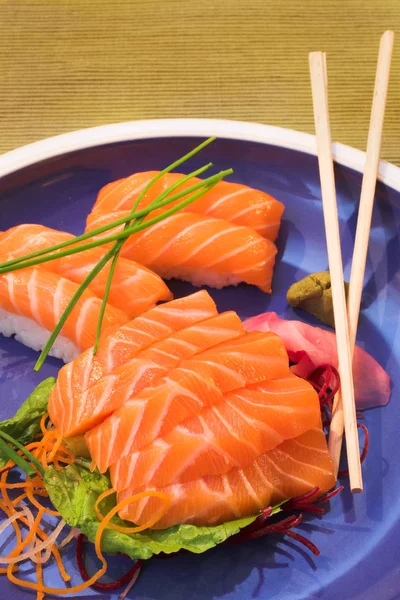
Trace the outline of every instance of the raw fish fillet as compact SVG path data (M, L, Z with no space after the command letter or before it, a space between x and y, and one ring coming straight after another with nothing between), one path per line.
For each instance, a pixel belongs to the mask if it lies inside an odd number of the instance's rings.
M58 275L36 267L25 269L0 275L0 308L7 314L14 314L24 317L47 333L46 341L72 297L80 286ZM102 301L87 289L76 304L61 331L61 335L74 344L78 351L82 351L93 346L96 335L96 330ZM128 318L124 312L111 306L107 305L104 317L102 330L103 335L110 329L127 322Z
M113 370L83 391L78 410L73 413L73 426L75 430L85 431L100 423L115 410L122 406L133 396L141 390L155 384L158 379L167 374L170 369L178 365L182 360L187 359L222 342L241 336L246 335L240 319L234 312L227 312L190 326L138 353L136 357Z
M94 357L92 348L81 354L73 361L66 365L60 370L56 384L51 393L49 401L49 413L53 422L65 438L85 431L85 427L81 423L79 427L75 425L75 415L79 413L82 400L82 392L95 382L119 366L132 359L141 351L183 329L189 326L207 319L217 314L215 303L206 291L200 291L195 294L160 305L117 328L105 338ZM95 329L97 321L93 322Z
M294 439L287 440L272 450L257 457L253 462L242 468L233 468L224 475L202 477L183 484L177 484L156 488L170 497L172 501L171 506L164 516L154 525L152 529L164 529L179 523L190 523L198 526L218 524L241 517L257 514L261 510L289 498L304 494L317 486L320 496L335 486L333 466L327 447L323 431L318 428L310 430ZM154 497L130 504L120 511L120 516L139 525L144 524L162 509L163 501ZM118 502L130 497L137 491L129 488L118 494Z
M287 377L290 373L287 354L279 337L274 334L266 334L254 333L220 345L181 363L178 367L172 370L154 386L146 388L137 394L85 436L92 458L101 471L105 471L108 467L123 456L142 448L157 438L163 436L177 425L192 416L198 415L204 408L217 405L223 401L224 394L267 379Z
M160 277L145 267L133 261L120 257L113 275L112 285L108 299L108 304L120 309L131 318L135 317L150 309L158 302L172 299L172 294ZM75 238L72 234L48 228L42 225L24 224L12 228L0 234L0 256L2 262L23 256ZM40 264L40 268L56 273L75 283L80 284L105 254L106 250L101 246ZM103 297L111 263L110 261L89 285L89 289L99 298Z
M277 237L284 208L283 204L268 194L241 184L221 181L211 190L186 208L186 212L192 212L226 220L239 225L244 225L252 228L265 237L273 241ZM145 186L159 171L149 171L142 173L137 173L125 178L110 183L102 188L93 207L92 212L112 212L132 209L134 203ZM147 192L140 203L139 208L146 207L170 186L176 183L185 176L178 173L167 173L162 176ZM202 180L194 177L183 184L179 185L173 194L192 186Z
M218 288L243 282L257 286L266 293L271 293L271 283L277 250L274 243L263 237L252 228L233 224L225 220L213 218L189 212L179 212L142 231L130 236L122 247L121 254L125 257L137 261L156 272L162 277L168 279L173 277L192 282L195 286L208 285ZM117 213L98 212L88 219L86 231L90 231L99 226L114 221Z
M207 475L217 475L225 473L234 467L244 467L262 454L274 448L287 440L298 436L311 428L321 426L320 406L317 394L308 382L290 374L284 379L270 380L224 395L219 403L202 411L195 416L183 422L171 431L140 450L119 459L111 468L112 486L118 491L128 488L159 487L191 481Z

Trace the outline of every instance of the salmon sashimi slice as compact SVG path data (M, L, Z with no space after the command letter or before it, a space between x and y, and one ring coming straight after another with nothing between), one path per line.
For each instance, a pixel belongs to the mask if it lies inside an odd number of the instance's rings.
M257 457L253 462L242 468L233 468L224 475L203 477L183 484L175 484L155 489L168 495L171 499L171 506L161 519L154 525L152 529L164 529L177 524L188 523L198 526L216 525L241 517L254 515L264 508L275 505L284 500L307 493L317 486L321 496L335 486L334 467L328 451L324 433L319 427L307 431L298 437L284 442L272 450ZM137 525L142 525L162 509L162 499L151 497L128 505L119 512L121 518L133 522ZM129 488L118 494L118 503L136 492Z
M154 386L142 390L98 426L86 434L85 438L93 460L102 472L123 456L143 448L155 439L164 435L173 428L187 419L200 413L205 408L223 402L223 394L272 377L279 378L288 376L290 372L287 354L279 337L273 334L254 333L225 344L220 344L214 349L204 352L189 360L183 361L177 368L173 369Z
M231 311L216 316L186 328L138 353L135 358L118 367L97 381L83 392L79 407L79 411L74 413L74 429L83 432L102 422L109 415L128 401L131 396L152 385L172 368L178 365L181 361L222 342L242 335L246 335L240 319L235 312Z
M123 246L121 252L123 256L136 261L155 271L162 277L167 279L175 277L192 283L197 286L206 285L219 288L229 285L236 285L242 282L258 286L264 292L271 293L271 283L277 250L275 244L262 236L250 227L239 226L222 219L213 218L189 212L179 212L142 231L130 236ZM96 227L114 221L115 213L95 213L94 219L88 219L86 231L90 231Z
M58 275L36 267L32 267L14 272L0 275L0 307L4 315L8 315L8 319L4 316L2 333L6 335L18 334L19 341L26 343L37 350L42 349L51 333L69 302L78 289L78 285ZM97 296L86 290L76 304L61 331L61 336L74 344L76 353L85 350L93 345L96 337L96 330L102 302ZM127 315L122 311L111 306L107 305L104 316L102 331L103 335L112 327L119 326L128 321ZM26 322L13 330L13 322L17 325L16 319L12 317L19 316L26 318ZM28 337L33 331L38 337L34 346L30 342L34 341ZM53 355L60 356L56 347L53 351Z
M222 474L234 467L243 467L256 459L259 455L268 451L289 439L296 437L309 429L321 425L319 396L308 382L290 374L287 378L268 381L224 395L222 402L183 422L171 431L140 450L119 459L111 468L113 487L118 491L127 488L148 486L157 487L186 482L205 476Z
M207 319L217 314L215 303L207 292L202 290L191 295L158 306L118 328L103 339L94 357L92 347L61 369L49 399L49 413L53 422L63 436L67 437L77 435L80 429L75 427L75 415L79 413L82 400L82 392L99 379L126 362L132 360L139 352L189 326Z
M117 262L108 299L109 304L124 311L131 319L154 307L158 302L172 300L172 294L161 278L149 269L133 261L120 257ZM53 246L74 239L73 235L66 232L54 230L41 225L29 224L24 224L12 228L0 235L0 256L3 261L9 260ZM82 252L57 259L42 264L41 268L58 274L75 283L80 284L103 257L106 252L105 248L97 247ZM89 289L99 298L103 298L111 263L109 262L89 285Z
M223 219L239 225L244 225L252 228L262 235L274 241L277 237L284 208L283 204L268 194L241 184L221 181L209 191L185 209L187 211ZM159 171L150 171L143 173L137 173L125 178L110 183L101 189L91 212L111 212L123 210L131 210L133 205L143 188ZM169 187L179 182L185 176L178 173L167 173L151 186L140 203L140 207L147 206ZM178 187L173 193L186 189L201 181L201 179L193 177Z
M209 319L193 325L184 329L164 340L151 346L140 354L141 358L161 364L167 369L172 369L182 360L187 359L214 347L227 342L246 335L243 325L237 314L233 311L227 311Z

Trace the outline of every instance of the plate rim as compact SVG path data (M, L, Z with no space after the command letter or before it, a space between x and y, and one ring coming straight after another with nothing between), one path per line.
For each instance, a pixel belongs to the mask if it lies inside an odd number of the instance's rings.
M218 119L188 118L179 118L175 119L161 119L143 120L114 123L77 130L48 138L19 147L0 156L0 178L33 164L71 152L112 143L162 137L208 137L213 136L243 141L263 143L293 150L316 156L317 152L316 137L311 134L281 127L250 122ZM332 149L335 162L361 173L365 168L366 152L338 142L332 142ZM400 191L400 168L382 159L379 164L378 180L397 191Z

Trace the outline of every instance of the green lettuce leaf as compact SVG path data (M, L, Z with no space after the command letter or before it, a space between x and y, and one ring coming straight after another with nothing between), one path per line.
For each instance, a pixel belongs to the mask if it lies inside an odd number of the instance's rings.
M207 527L198 527L191 525L177 525L164 530L148 530L134 534L126 534L107 529L103 532L102 541L102 550L110 554L123 553L134 559L149 559L153 554L166 553L173 553L183 549L195 553L201 553L221 543L254 521L259 515L255 515L215 526ZM51 500L55 507L70 526L77 527L93 542L95 538L99 523L95 513L94 506L99 494L111 488L108 476L102 475L97 471L91 472L84 466L85 462L78 458L77 462L58 471L53 466L46 470L44 481ZM102 502L102 510L104 514L115 506L115 495L111 495ZM115 517L112 522L127 526L133 525ZM279 507L275 507L274 513L279 512Z
M39 384L22 404L13 417L0 423L0 430L6 433L24 445L29 444L40 431L40 421L42 417L47 411L49 396L52 389L56 382L55 378L51 377L46 379ZM9 460L4 454L0 452L0 468L4 466Z

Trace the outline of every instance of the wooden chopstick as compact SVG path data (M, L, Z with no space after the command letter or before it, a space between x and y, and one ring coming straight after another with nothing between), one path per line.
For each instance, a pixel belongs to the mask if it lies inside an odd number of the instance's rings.
M348 326L339 227L336 199L336 194L331 141L328 105L327 80L324 55L320 52L311 52L309 57L313 102L320 176L329 267L330 272L338 354L339 370L341 381L341 395L337 395L339 408L343 413L346 436L346 442L350 485L352 492L361 492L363 488L359 449L352 369L352 364Z
M394 32L387 31L381 36L373 97L365 163L360 200L351 271L347 309L351 358L353 356L359 317L362 292L367 254L379 161L382 134L394 38ZM344 425L343 412L340 405L340 398L338 394L334 400L329 440L329 448L337 474L340 458Z

